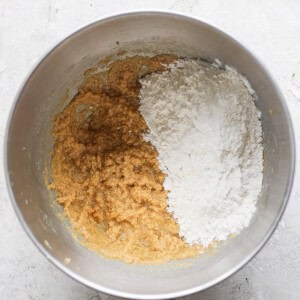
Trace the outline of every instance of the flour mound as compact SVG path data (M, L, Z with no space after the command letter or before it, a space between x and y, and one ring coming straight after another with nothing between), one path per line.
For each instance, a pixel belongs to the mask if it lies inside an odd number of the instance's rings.
M214 241L222 241L232 234L236 234L249 225L251 219L256 209L256 203L262 188L263 164L262 129L260 119L260 113L255 105L255 95L248 81L234 69L227 67L225 70L198 60L180 60L170 66L170 70L160 73L153 73L140 80L142 87L140 93L140 110L148 126L150 132L143 137L155 146L158 151L158 157L161 169L167 176L163 186L168 191L168 210L172 213L180 228L180 234L189 245L200 244L206 247Z

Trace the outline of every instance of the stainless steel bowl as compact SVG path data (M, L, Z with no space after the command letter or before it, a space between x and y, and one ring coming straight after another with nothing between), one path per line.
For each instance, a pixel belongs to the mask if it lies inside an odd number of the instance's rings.
M81 29L64 40L46 55L29 76L17 96L8 123L5 142L5 160L7 184L15 210L25 230L42 253L59 268L78 281L100 291L119 296L143 299L161 299L182 296L203 290L230 276L248 262L263 246L274 230L286 206L290 193L293 180L295 161L294 138L290 117L284 100L277 86L261 63L243 46L225 33L202 21L183 15L164 12L133 12L105 18ZM217 249L214 254L158 266L127 265L121 262L103 259L80 245L71 236L66 226L58 217L53 197L44 185L44 171L49 162L49 155L52 145L50 133L52 117L63 107L61 99L69 101L76 92L76 87L82 78L83 71L108 55L116 58L124 48L129 56L135 53L152 54L162 52L167 52L189 57L198 57L210 60L217 58L226 64L233 66L247 77L259 98L257 105L262 113L262 121L265 140L265 170L262 195L258 205L258 212L251 225L236 238L229 240Z

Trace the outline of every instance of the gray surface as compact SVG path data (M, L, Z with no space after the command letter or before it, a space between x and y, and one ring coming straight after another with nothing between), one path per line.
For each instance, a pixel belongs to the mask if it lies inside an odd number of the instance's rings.
M279 83L287 99L293 117L297 138L300 127L299 119L300 113L299 101L300 95L300 44L299 35L300 23L298 19L300 8L296 1L285 1L284 5L278 1L253 3L248 7L245 1L235 2L207 1L207 3L195 4L190 1L172 1L163 3L151 1L147 8L172 8L191 13L213 22L249 46L267 65ZM0 134L2 139L7 115L17 89L29 68L42 55L44 50L55 43L61 38L83 24L92 21L106 13L110 13L125 7L129 9L146 7L147 2L141 3L137 1L116 1L112 3L90 2L53 1L24 3L12 1L0 4L0 78L1 82L0 97L1 101L0 116ZM300 206L300 191L297 187L298 177L296 177L294 191L286 213L277 231L269 243L255 259L238 273L218 286L193 298L228 299L250 298L267 299L297 299L300 294L300 224L299 220ZM35 299L45 298L84 299L97 299L100 295L72 281L48 263L34 247L22 231L11 208L1 173L0 190L0 234L2 241L0 251L0 297L6 299L12 298Z

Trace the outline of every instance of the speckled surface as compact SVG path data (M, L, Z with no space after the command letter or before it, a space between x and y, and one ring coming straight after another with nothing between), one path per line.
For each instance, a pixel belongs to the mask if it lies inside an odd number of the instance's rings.
M294 124L297 142L297 152L299 152L300 130L300 2L296 0L251 1L217 0L204 1L190 0L154 0L150 1L130 0L98 1L72 0L12 0L8 1L0 0L0 136L1 142L0 157L0 299L115 299L85 287L71 279L55 268L35 247L23 231L11 206L4 181L3 166L3 139L7 117L15 95L21 83L28 72L44 53L61 39L83 25L91 22L107 14L115 13L124 9L140 9L144 8L169 9L188 13L213 23L242 42L264 62L280 86L289 106ZM254 259L235 275L216 286L199 294L188 297L185 299L300 299L300 175L296 174L294 186L289 205L275 233L265 247ZM298 157L297 169L300 165Z

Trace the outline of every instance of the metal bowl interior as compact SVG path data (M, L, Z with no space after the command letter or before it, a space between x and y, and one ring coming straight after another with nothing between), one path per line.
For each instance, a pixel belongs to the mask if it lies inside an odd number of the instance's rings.
M80 30L63 41L44 57L28 78L21 89L11 113L6 135L5 153L6 177L12 200L17 213L26 231L40 250L57 266L72 277L85 284L100 291L120 296L143 299L160 299L181 296L202 290L219 282L235 272L257 253L272 233L282 214L288 200L293 179L295 160L293 131L289 115L283 98L276 85L260 62L240 44L219 30L201 21L186 16L162 12L134 12L110 17L99 21ZM237 237L219 246L213 254L157 266L128 265L118 261L106 260L83 247L72 237L64 222L59 218L53 196L45 186L45 169L49 164L51 149L53 142L51 138L51 122L54 116L73 97L86 69L95 65L101 59L107 56L118 57L121 52L123 56L137 53L147 55L158 53L172 53L187 57L196 57L211 60L217 58L224 63L234 67L248 79L258 96L257 106L261 110L265 144L265 170L262 193L258 205L258 211L250 226Z

